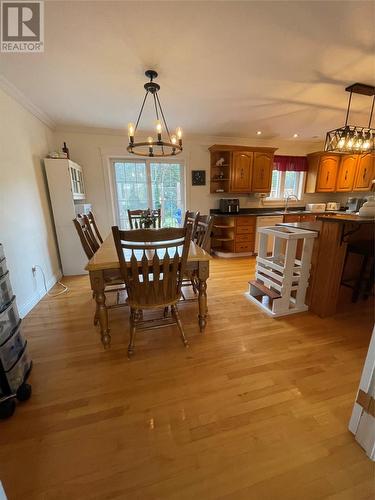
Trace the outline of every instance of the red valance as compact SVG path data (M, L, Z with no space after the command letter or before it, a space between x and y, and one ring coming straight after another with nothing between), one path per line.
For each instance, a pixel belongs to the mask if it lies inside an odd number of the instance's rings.
M304 156L290 156L274 155L274 169L278 171L308 171L307 158Z

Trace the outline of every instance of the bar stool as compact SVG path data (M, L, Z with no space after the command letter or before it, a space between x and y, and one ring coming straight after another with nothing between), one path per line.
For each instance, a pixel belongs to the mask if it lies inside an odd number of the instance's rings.
M357 302L361 294L366 300L371 293L374 282L374 241L370 240L362 240L348 244L347 251L345 259L343 276L345 274L345 270L348 258L350 254L359 255L362 259L360 270L358 275L353 279L342 279L341 284L352 289L352 301L353 303Z

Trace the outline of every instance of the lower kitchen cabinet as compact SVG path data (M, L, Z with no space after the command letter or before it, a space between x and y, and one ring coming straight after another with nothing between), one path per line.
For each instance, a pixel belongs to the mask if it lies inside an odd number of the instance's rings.
M284 215L283 223L290 222L315 222L317 216L313 214L286 214L288 215Z
M255 245L256 217L254 216L236 216L232 217L224 216L215 216L213 228L212 249L217 255L222 256L234 257L237 254L250 254L254 253Z

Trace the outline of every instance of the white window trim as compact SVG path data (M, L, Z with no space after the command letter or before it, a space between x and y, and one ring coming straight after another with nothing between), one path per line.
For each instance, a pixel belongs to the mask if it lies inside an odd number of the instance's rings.
M278 192L279 197L275 198L267 197L263 199L263 204L273 205L274 204L280 204L281 201L285 202L284 190L285 182L285 178L286 172L281 172ZM299 181L298 185L297 194L298 201L296 200L290 200L290 205L296 204L301 201L302 201L305 181L305 176L306 172L300 171ZM280 186L283 186L282 190L280 190Z
M117 196L115 187L114 176L112 165L114 160L127 160L134 161L138 159L141 160L147 160L151 158L147 156L144 157L131 155L130 156L126 148L99 148L101 156L105 195L106 207L107 205L108 222L109 228L112 226L117 224ZM181 153L176 159L182 166L183 171L182 180L182 192L184 207L190 206L190 186L187 182L188 163L187 156ZM162 159L165 163L169 162L173 163L170 157Z

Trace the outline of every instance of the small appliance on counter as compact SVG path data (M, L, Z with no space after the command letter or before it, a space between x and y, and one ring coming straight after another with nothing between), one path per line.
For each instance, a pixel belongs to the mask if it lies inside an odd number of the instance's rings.
M84 214L87 215L91 210L92 212L92 204L88 203L75 203L74 206L75 211L76 215L80 214Z
M220 199L219 209L221 213L239 213L240 208L239 205L239 199L229 199L225 198L227 199Z
M346 212L349 213L355 213L359 211L359 210L366 201L366 199L362 198L349 197L347 201Z
M329 211L339 211L340 209L340 203L336 202L328 202L326 205L326 210Z
M309 203L311 204L306 204L305 210L311 212L324 212L326 209L326 204L324 203Z

